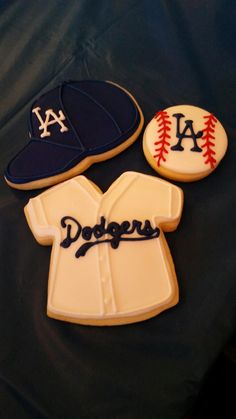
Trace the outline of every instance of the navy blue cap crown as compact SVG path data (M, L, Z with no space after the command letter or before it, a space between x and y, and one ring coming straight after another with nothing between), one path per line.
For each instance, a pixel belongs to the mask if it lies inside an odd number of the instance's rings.
M50 177L67 171L79 163L88 156L102 154L120 145L132 136L141 125L141 112L134 101L128 93L113 83L104 81L89 81L65 82L38 98L32 105L29 117L30 142L10 162L5 172L6 179L12 183L19 184Z

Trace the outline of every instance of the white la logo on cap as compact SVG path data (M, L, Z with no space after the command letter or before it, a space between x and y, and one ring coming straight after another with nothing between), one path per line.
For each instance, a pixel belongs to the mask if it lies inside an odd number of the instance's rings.
M64 125L63 121L66 119L62 111L63 110L59 110L59 116L57 116L53 109L47 109L45 112L45 121L43 121L42 117L40 114L41 108L39 107L35 107L32 111L37 117L41 125L39 126L39 130L43 130L42 134L39 136L42 138L46 137L51 136L51 132L47 130L48 126L58 123L60 126L60 132L64 132L68 131L68 128Z

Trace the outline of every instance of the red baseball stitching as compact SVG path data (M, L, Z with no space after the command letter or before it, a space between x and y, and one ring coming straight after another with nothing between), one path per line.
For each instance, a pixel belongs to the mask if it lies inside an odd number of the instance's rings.
M209 114L209 115L202 117L206 120L204 124L206 128L205 129L204 127L202 140L205 140L205 143L201 146L203 149L206 148L203 157L207 157L206 158L204 162L206 164L210 163L210 165L212 169L215 167L216 159L212 156L216 154L216 153L213 149L215 146L214 139L215 141L214 131L215 133L215 126L217 122L217 120L213 114Z
M159 140L154 143L157 147L155 149L156 154L153 157L158 160L157 161L157 165L160 166L161 160L166 161L164 154L168 154L169 151L168 148L170 144L167 140L171 138L169 134L168 133L170 130L171 121L169 120L170 118L167 112L165 111L158 111L154 117L156 120L158 124L158 128L157 132L159 135Z

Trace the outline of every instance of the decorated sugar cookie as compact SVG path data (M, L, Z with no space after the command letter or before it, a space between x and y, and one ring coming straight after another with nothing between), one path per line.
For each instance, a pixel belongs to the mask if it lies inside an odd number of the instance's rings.
M158 111L145 130L143 140L143 148L146 158L151 166L159 173L163 176L171 179L188 182L198 180L208 175L213 172L223 158L227 148L227 136L223 127L216 117L211 113L198 107L187 105L179 105Z
M175 230L180 220L183 202L183 195L181 189L161 179L135 172L126 172L119 177L104 194L84 176L79 176L52 188L30 200L25 209L28 223L37 241L44 245L53 245L49 274L47 312L49 316L58 319L87 325L117 325L135 322L147 319L178 303L178 286L173 262L163 232Z
M119 86L111 82L88 80L90 81L65 82L37 99L31 107L29 118L29 140L25 147L11 160L5 171L5 179L11 187L19 189L32 189L46 187L63 181L81 173L94 163L106 160L121 152L135 141L140 133L143 125L143 117L142 112L136 101L131 94Z

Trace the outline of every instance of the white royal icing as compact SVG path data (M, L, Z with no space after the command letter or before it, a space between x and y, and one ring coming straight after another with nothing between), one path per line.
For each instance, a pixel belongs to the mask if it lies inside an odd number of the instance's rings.
M61 318L83 323L84 319L94 325L98 319L105 324L108 319L116 325L116 318L121 323L128 323L129 319L156 310L161 311L177 303L178 297L178 288L173 265L162 230L171 231L176 228L181 215L183 200L181 189L169 183L154 177L134 172L126 172L118 178L104 194L83 176L79 176L50 189L35 198L31 199L25 208L27 219L34 236L42 244L53 244L50 267L48 294L48 311L51 317ZM70 237L75 238L79 230L77 226L93 228L101 222L101 216L106 220L106 225L112 222L118 223L120 227L124 221L129 221L131 226L140 221L143 228L147 219L154 236L141 235L137 227L131 234L123 233L116 248L112 246L110 234L106 233L96 240L107 240L107 242L91 244L97 239L93 236L86 241L81 234L66 247L67 232L70 228ZM83 246L90 246L82 256ZM63 220L67 217L67 227L63 226ZM72 217L75 221L68 221L68 217Z
M40 122L39 129L39 130L43 130L40 136L42 138L51 136L51 134L49 130L48 129L49 126L55 124L59 124L60 128L60 132L64 132L68 131L68 129L62 121L66 119L62 111L63 110L59 110L58 115L52 110L54 109L47 109L45 112L45 120L43 120L43 118L40 113L41 109L40 107L35 107L37 108L32 109L32 113L34 113L39 121Z
M176 174L178 179L178 174L187 175L194 175L206 173L215 169L226 152L227 146L227 136L223 127L213 114L207 111L197 107L188 105L179 105L167 108L163 111L159 111L147 126L144 135L144 149L147 158L152 166L158 171L159 168L163 168L171 172ZM177 146L177 149L171 148Z

